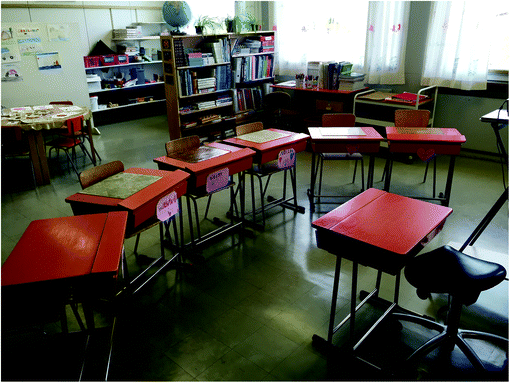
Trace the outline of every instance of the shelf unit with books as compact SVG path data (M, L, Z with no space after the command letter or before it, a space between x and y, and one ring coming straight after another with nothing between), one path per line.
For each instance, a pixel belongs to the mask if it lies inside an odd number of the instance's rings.
M274 69L275 35L274 31L254 31L230 36L232 59L232 69L233 73L235 90L234 95L234 112L239 123L243 123L253 118L262 108L262 101L264 93L263 86L268 83L274 83Z
M231 127L233 112L233 99L232 76L229 35L174 35L161 37L161 47L163 59L163 68L170 140L196 134L202 137L209 137L219 132L223 134L227 126Z
M274 31L255 31L237 34L231 33L216 35L178 35L161 36L161 44L169 133L171 139L197 134L203 137L210 137L218 132L225 137L226 131L234 128L236 122L242 122L262 105L263 84L274 81Z

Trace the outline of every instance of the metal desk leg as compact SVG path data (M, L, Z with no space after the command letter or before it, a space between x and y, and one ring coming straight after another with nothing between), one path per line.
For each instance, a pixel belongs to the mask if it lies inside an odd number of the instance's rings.
M372 188L373 186L374 169L375 163L375 156L371 154L370 156L369 154L369 165L367 179L367 189Z
M317 173L315 167L316 158L316 154L313 150L312 152L311 173L310 188L308 191L309 202L310 206L310 211L313 212L315 211L314 198L315 185Z
M445 190L445 194L444 203L441 204L444 206L449 206L449 202L451 194L451 190L453 181L454 170L455 164L455 156L451 154L450 159L449 168L448 172L446 185Z

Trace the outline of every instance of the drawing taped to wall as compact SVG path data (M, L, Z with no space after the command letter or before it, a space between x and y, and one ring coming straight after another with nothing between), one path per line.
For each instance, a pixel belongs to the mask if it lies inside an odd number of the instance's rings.
M40 53L36 55L37 59L38 66L41 71L43 70L60 69L62 68L60 58L58 52L50 52L48 53Z

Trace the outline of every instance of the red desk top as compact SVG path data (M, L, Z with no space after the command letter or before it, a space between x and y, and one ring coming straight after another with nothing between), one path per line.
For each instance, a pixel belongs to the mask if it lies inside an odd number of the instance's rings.
M104 212L118 210L128 210L132 216L133 223L133 227L137 227L150 218L156 216L156 207L159 200L166 195L175 190L178 198L186 192L186 187L187 181L190 176L189 173L180 170L172 171L137 168L129 168L123 172L127 173L153 175L162 177L162 178L131 196L125 199L97 196L78 193L72 195L66 198L66 202L70 203L76 214L84 214L83 210L79 212L75 210L79 204L86 210L94 209L93 212Z
M216 142L206 144L206 145L227 151L229 153L198 162L187 162L166 156L162 156L154 159L160 169L181 169L192 174L192 179L189 181L192 187L199 187L206 184L207 176L213 172L221 169L227 167L229 168L229 175L233 175L251 168L253 158L255 151L247 148L243 148Z
M14 285L85 276L89 274L106 273L117 274L120 260L122 253L128 212L111 212L109 213L84 215L32 221L1 268L2 286Z
M391 127L386 127L387 139L390 141L411 141L447 143L453 143L460 144L466 142L465 136L460 134L458 130L453 128L402 128L393 126ZM427 134L419 133L421 131L441 131L443 134ZM398 132L404 129L410 131L408 132L404 133ZM417 133L410 133L411 130L416 130Z
M384 138L372 127L347 127L353 129L361 129L366 135L325 135L321 133L322 129L331 129L329 127L309 127L308 129L310 133L312 151L320 153L343 153L347 152L352 153L371 153L379 151L380 143ZM346 127L341 129L348 129Z
M268 129L270 131L288 134L288 136L262 143L258 143L241 139L234 137L224 140L224 142L238 146L250 148L257 151L256 160L262 164L278 159L278 154L281 150L293 148L296 153L306 150L306 143L310 136L302 133L296 133L272 128Z
M457 129L449 128L412 128L386 127L387 138L390 152L409 153L417 153L422 158L428 158L433 154L458 155L461 149L461 145L466 142L465 136L460 134ZM428 132L440 132L443 134L433 134L427 133L423 134L419 131ZM415 129L418 133L409 133ZM405 130L407 133L400 133Z
M453 209L423 201L401 196L376 189L368 189L312 223L312 227L323 231L327 231L359 241L393 253L403 255L407 254L413 249L441 224L451 213Z

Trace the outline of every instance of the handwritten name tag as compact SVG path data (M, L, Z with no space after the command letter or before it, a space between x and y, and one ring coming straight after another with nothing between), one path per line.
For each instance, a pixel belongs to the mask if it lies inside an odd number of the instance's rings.
M179 212L179 206L177 198L177 193L174 191L160 199L157 205L157 218L161 221L165 221L172 217Z
M295 165L296 157L295 149L291 148L290 149L286 149L279 152L278 159L278 168L281 169L287 169L292 167Z
M206 182L206 189L207 193L211 193L219 190L226 187L229 182L229 168L224 168L214 173L208 174Z

